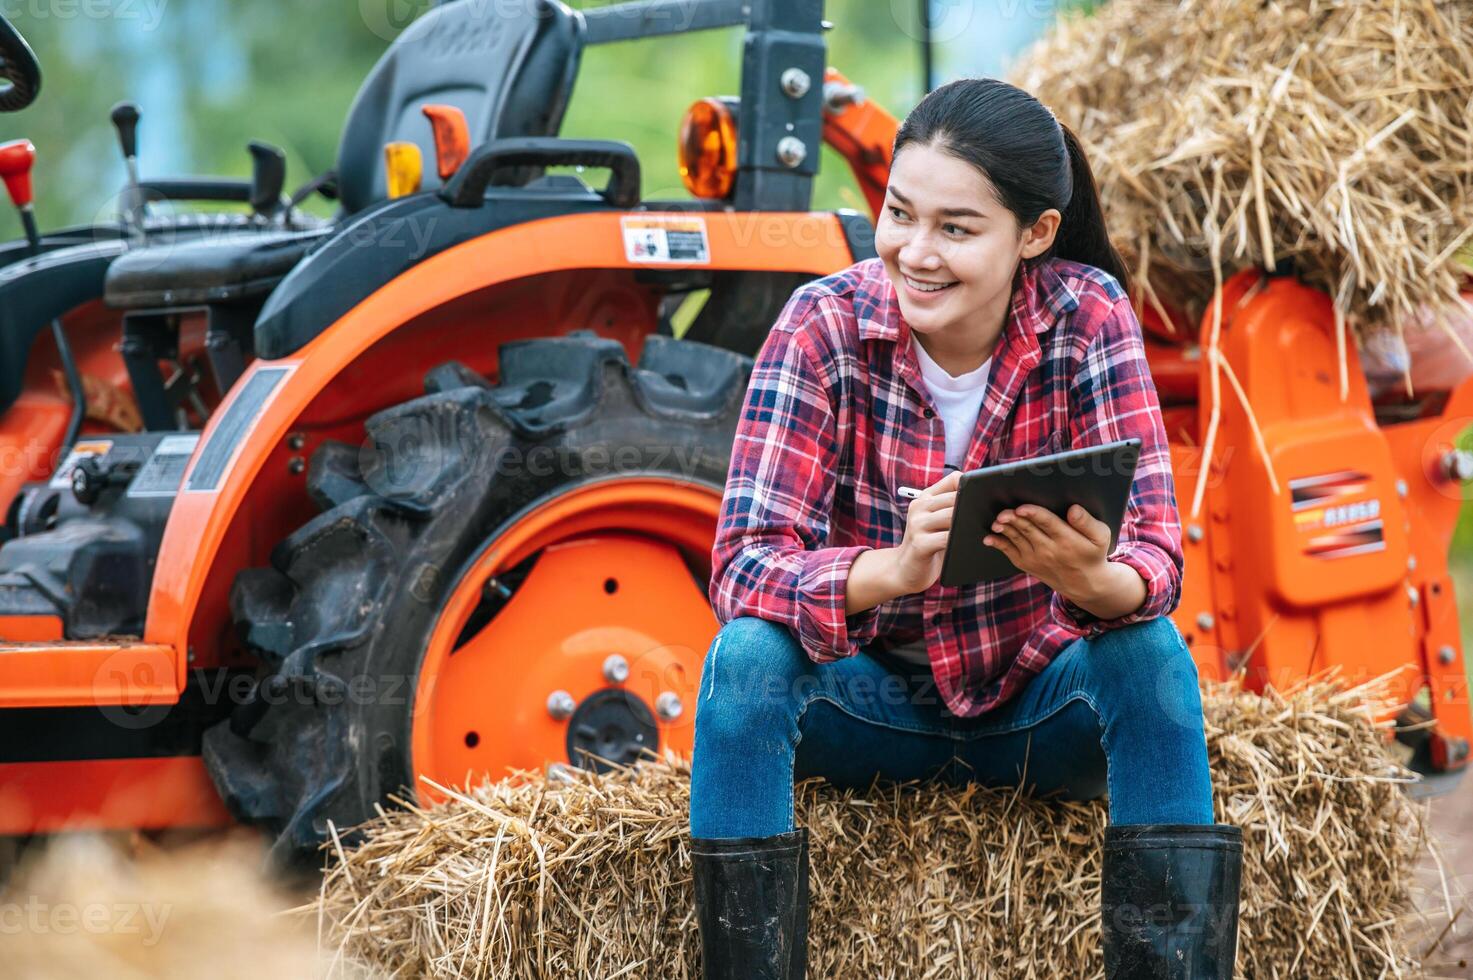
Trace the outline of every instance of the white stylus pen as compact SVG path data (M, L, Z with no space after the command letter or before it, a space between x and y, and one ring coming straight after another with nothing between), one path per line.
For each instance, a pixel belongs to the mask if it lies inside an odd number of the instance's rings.
M906 486L901 486L897 488L897 495L903 499L914 499L919 497L923 491L918 489ZM951 471L960 468L950 464L946 464L944 468L948 473Z

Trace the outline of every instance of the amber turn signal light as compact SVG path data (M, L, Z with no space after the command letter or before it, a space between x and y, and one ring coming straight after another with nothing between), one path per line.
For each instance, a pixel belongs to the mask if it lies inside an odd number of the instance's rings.
M731 191L736 176L738 147L735 115L730 104L719 98L711 97L698 100L687 110L680 127L678 154L679 171L686 187L695 197L717 199L726 197Z

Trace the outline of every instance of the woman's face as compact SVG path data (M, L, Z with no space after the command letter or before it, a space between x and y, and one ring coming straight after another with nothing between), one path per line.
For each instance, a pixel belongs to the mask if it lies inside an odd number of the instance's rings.
M896 290L904 319L918 332L926 334L955 330L967 334L1001 330L1017 261L1046 251L1057 227L1058 212L1050 209L1021 237L1016 217L998 200L989 182L976 167L931 145L908 144L896 157L891 168L885 203L876 226L876 249Z

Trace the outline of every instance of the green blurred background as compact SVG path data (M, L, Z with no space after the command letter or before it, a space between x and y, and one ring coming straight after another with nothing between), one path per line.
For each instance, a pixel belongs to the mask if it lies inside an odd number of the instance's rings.
M287 155L289 189L334 165L342 121L360 83L395 33L430 4L425 0L380 0L314 5L285 0L7 0L0 7L36 49L44 74L41 98L22 113L0 117L0 138L28 137L38 146L37 213L44 229L109 216L125 175L107 113L115 102L127 98L141 106L139 167L145 177L192 173L249 177L246 142L254 137L279 146ZM635 145L643 165L646 197L686 197L675 166L675 133L686 106L701 96L738 93L742 31L731 29L588 48L562 132L566 136L620 138ZM904 113L921 95L918 6L909 0L886 3L828 0L830 60L891 110ZM1052 3L1006 0L1014 42L999 37L974 45L941 22L956 73L995 73L1001 57L1044 29L1053 17ZM825 147L814 206L864 208L841 160ZM980 8L968 10L966 30L985 34L989 20ZM0 208L0 237L20 234L13 213ZM977 52L993 51L990 66ZM526 0L471 0L507 4ZM573 7L604 6L574 1Z

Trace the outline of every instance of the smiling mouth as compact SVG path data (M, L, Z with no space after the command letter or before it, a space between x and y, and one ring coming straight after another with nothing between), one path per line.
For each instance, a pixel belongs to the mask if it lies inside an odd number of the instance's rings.
M902 274L907 284L918 291L925 292L938 292L956 285L958 281L953 281L945 283L934 283L915 279L907 275Z

